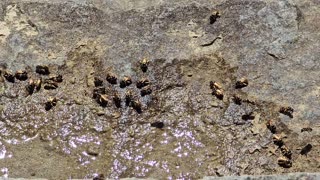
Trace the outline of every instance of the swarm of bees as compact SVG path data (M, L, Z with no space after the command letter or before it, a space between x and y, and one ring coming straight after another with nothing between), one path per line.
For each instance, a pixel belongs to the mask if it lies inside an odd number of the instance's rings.
M131 89L127 89L125 92L125 97L121 99L121 95L119 92L115 92L110 96L108 96L106 91L104 87L103 86L103 80L97 77L94 78L95 87L93 91L93 99L95 99L100 106L105 107L112 102L117 108L121 108L122 106L122 101L125 101L125 105L128 107L132 107L136 112L141 113L142 111L142 104L140 101ZM143 97L152 94L152 89L150 80L146 78L142 78L136 82L136 87L141 90L140 91L140 96ZM120 79L119 87L124 88L129 87L133 82L130 76L124 76L124 77ZM118 84L118 80L117 76L113 73L109 72L110 73L107 73L106 81L112 85L116 85ZM150 63L148 59L144 59L139 62L140 67L143 72L146 72L148 68L149 63Z

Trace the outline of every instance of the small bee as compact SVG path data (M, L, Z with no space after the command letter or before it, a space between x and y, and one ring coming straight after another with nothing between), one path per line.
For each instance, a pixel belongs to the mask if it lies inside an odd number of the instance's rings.
M303 148L302 149L300 152L301 155L306 155L311 151L312 147L312 145L310 144L308 144Z
M49 98L47 102L45 104L45 110L48 111L53 107L56 106L57 102L57 99L55 98Z
M123 77L123 78L120 82L120 88L125 88L123 87L130 86L132 83L132 81L130 77L127 76Z
M58 84L56 82L48 81L46 83L45 81L44 88L44 89L48 90L52 90L58 88Z
M35 82L31 79L30 78L28 85L26 85L26 90L28 94L28 95L32 95L34 91L35 87Z
M28 76L26 71L25 71L20 70L15 73L15 78L21 81L24 81L28 79Z
M117 108L121 108L121 99L119 93L115 92L117 93L114 93L113 100L115 104L115 105Z
M106 93L106 89L103 87L98 87L100 88L95 88L93 91L93 99L99 98L100 93L101 94L105 94Z
M236 82L235 88L238 89L243 88L247 86L248 86L248 80L246 78L242 78Z
M110 84L117 84L117 79L116 75L112 73L108 73L106 79Z
M102 174L100 174L96 176L92 179L95 180L105 180L105 176Z
M294 110L292 107L281 107L279 111L281 113L290 117L291 118L293 118L293 114Z
M214 89L213 88L212 95L215 95L218 99L222 100L224 96L224 91L221 89Z
M292 152L291 151L287 146L283 145L280 149L283 156L288 157L286 158L291 159L292 155Z
M125 98L126 106L129 106L132 100L133 96L133 92L131 90L127 90L125 94Z
M302 132L306 132L304 131L308 132L312 132L310 131L314 130L310 127L304 127L306 128L302 128L301 131Z
M148 59L144 59L140 61L140 67L143 72L146 72L148 68L149 63L150 63Z
M136 85L138 89L139 88L140 89L150 84L150 81L146 78L142 78L144 79L139 80Z
M98 87L103 85L103 80L99 79L101 78L95 77L94 78L94 83L95 87Z
M271 131L270 132L274 134L275 132L276 134L276 126L274 122L272 121L274 120L269 120L269 122L268 120L266 124L267 128Z
M292 163L291 160L285 157L279 157L278 160L278 165L284 168L288 168L292 167Z
M151 123L151 127L155 127L161 129L164 127L164 123L159 121L158 121Z
M242 119L247 121L248 120L252 120L256 117L252 114L254 113L252 112L249 113L242 116Z
M242 100L239 96L235 95L233 97L233 102L238 105L241 105L242 104Z
M140 101L138 100L134 100L134 102L133 100L131 104L133 108L134 109L135 109L138 114L139 112L139 115L142 111L142 105Z
M4 76L5 79L9 82L14 83L15 82L15 78L13 74L10 72L9 71L5 71L3 76Z
M42 79L39 79L35 81L35 87L38 92L41 88L42 83Z
M62 75L52 75L46 80L49 81L47 80L55 82L60 83L63 81Z
M106 94L101 94L97 95L100 97L97 98L97 102L103 107L106 107L107 106L109 102L108 97Z
M209 18L210 22L210 24L214 24L217 20L217 19L221 17L221 15L219 11L213 11L213 12L210 16Z
M222 87L219 83L212 81L211 80L209 86L210 84L210 89L214 90L215 89L222 89Z
M283 138L281 135L274 134L273 136L273 140L274 144L280 147L284 145Z
M37 65L36 68L36 73L43 75L49 75L50 74L49 70L50 69L46 66Z
M152 90L150 86L146 86L142 88L140 94L142 95L140 96L145 96L151 94L152 92Z

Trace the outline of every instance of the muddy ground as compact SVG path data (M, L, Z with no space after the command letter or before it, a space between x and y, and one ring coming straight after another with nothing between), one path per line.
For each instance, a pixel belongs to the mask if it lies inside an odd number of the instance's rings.
M319 28L320 2L297 0L245 0L155 1L136 1L82 0L74 1L6 0L0 2L0 63L1 67L0 90L0 166L3 177L46 178L50 179L89 178L102 174L107 178L148 177L163 179L194 179L206 176L250 175L262 175L297 172L318 172L320 167L319 153L320 123L319 97L320 93ZM44 90L44 83L38 92L28 95L25 88L31 79L46 79L50 76L36 73L36 65L48 66L51 74L62 75L63 79L56 89ZM103 108L93 97L94 77L101 78L110 102ZM285 156L273 139L273 134L281 134L284 145L292 152L291 162L292 166L284 168L278 164L278 158ZM128 89L132 90L135 100L140 100L142 107L141 114L125 103L125 94ZM26 70L29 78L24 81L16 79L13 84L4 77L5 70L14 73L19 70ZM150 80L151 94L142 97L136 83L144 77ZM224 97L219 99L211 93L210 81L218 82L222 86ZM125 88L120 87L119 80L125 76L131 76L133 84ZM117 84L110 84L105 78L110 71L118 77ZM57 98L57 104L49 110L44 109L49 97ZM248 78L248 87L235 88L236 82L242 78ZM292 117L279 112L280 108L291 106L294 110ZM147 71L143 72L138 63L143 59L150 60ZM121 96L121 107L117 107L113 101L115 91ZM277 131L272 133L265 124L272 119ZM305 154L300 151L309 143L313 148ZM154 127L154 122L163 123L163 127ZM241 103L235 101L235 95L241 99ZM218 10L220 17L212 18Z

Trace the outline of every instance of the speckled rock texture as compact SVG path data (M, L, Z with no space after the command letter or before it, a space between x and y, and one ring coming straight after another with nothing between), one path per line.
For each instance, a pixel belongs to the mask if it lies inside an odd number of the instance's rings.
M107 0L1 0L0 5L0 170L2 177L19 178L76 179L100 177L115 179L121 178L192 179L207 177L283 174L298 172L318 172L320 167L320 121L320 100L320 36L319 32L320 0L121 0L117 1ZM95 81L99 77L106 92L102 99L94 99ZM10 82L9 74L21 70L26 71L29 79ZM150 94L142 95L136 83L144 78L149 80ZM40 78L42 82L41 89L30 94L25 88ZM41 75L35 71L38 65L49 67L50 75ZM118 83L125 76L131 77L132 84L124 88ZM236 88L236 82L242 78L248 79L248 85L242 88ZM144 59L149 60L147 72L142 72L139 62ZM106 78L112 72L117 78L117 84L110 84ZM124 102L129 89L133 96L129 105ZM54 75L62 75L62 83L49 78ZM286 107L292 107L293 113L279 113L280 109L287 111ZM210 81L217 82L219 86L210 87ZM117 95L120 99L120 105L115 105ZM56 98L57 102L53 104L50 98ZM216 93L223 93L223 98L219 97ZM141 106L141 112L136 109Z

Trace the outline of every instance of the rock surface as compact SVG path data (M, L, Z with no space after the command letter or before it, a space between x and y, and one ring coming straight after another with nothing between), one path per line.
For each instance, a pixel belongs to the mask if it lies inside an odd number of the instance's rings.
M107 178L142 177L159 178L201 178L205 176L262 175L298 172L318 172L320 165L319 152L320 118L320 73L319 28L320 2L316 0L181 0L174 1L164 0L123 0L119 1L103 0L74 0L66 2L61 0L6 0L0 2L0 167L4 177L46 178L50 179L89 178L102 174ZM30 79L49 79L47 75L39 75L35 71L37 65L48 66L51 74L62 75L63 81L58 83L56 89L48 90L42 88L28 97L25 88ZM272 134L265 125L271 118L275 124L277 133L282 135L284 144L292 151L292 168L279 167L277 160L283 152L273 143ZM102 78L108 99L107 107L102 107L93 99L94 77ZM133 84L125 88L107 82L106 75L112 72L119 78L131 76ZM27 70L29 79L25 81L8 82L4 76L6 70L14 73L19 70ZM132 90L135 99L141 102L141 114L124 103L125 94L128 89ZM152 93L142 97L135 83L142 78L149 78ZM222 87L224 95L222 100L211 94L209 81L218 82ZM236 81L244 77L248 79L249 86L235 90ZM146 73L142 72L138 62L145 58L151 60ZM57 97L57 104L46 112L45 105L49 97ZM293 118L279 112L280 107L294 108ZM116 91L122 99L121 108L116 107L112 100ZM220 16L214 23L210 23L210 16L219 10ZM307 154L301 155L301 151L309 143L313 147ZM154 122L163 122L162 129L150 125ZM242 99L240 105L234 101L234 95ZM308 126L312 131L300 131Z

